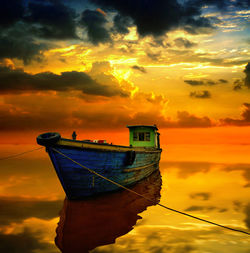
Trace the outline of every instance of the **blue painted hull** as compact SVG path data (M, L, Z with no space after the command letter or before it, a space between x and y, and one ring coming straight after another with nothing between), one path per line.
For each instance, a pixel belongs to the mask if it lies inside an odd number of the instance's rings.
M57 174L63 187L68 199L79 199L83 197L118 190L120 187L88 171L55 151L54 148L80 164L124 186L132 185L152 174L155 170L159 169L159 162L161 153L160 149L144 151L135 151L135 157L131 164L127 166L128 151L105 150L101 149L99 150L97 145L95 149L91 149L60 146L53 147L46 147Z

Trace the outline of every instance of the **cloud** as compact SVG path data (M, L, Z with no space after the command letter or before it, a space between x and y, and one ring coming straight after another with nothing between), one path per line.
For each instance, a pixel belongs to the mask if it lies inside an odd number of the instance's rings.
M228 81L224 79L219 79L218 81L221 83L228 83Z
M72 71L70 72L63 72L58 75L51 72L45 72L34 74L30 74L25 72L21 69L15 69L15 70L5 67L0 67L0 91L4 93L18 92L33 91L62 91L77 90L81 91L86 94L105 96L109 97L118 95L119 96L127 96L130 94L128 92L124 91L118 86L109 86L98 83L94 80L87 74L83 72Z
M193 35L204 34L208 34L212 33L215 29L215 28L211 23L211 19L202 17L197 18L189 17L185 21L183 25L185 31Z
M1 29L0 36L0 58L15 58L23 60L24 64L29 64L33 59L38 61L42 60L43 52L52 47L52 43L48 40L56 40L77 39L75 19L76 15L74 10L59 1L27 1L12 0L7 3L5 0L1 5L0 16L0 25Z
M74 10L58 1L31 1L28 5L28 13L25 17L25 21L35 27L35 32L38 37L49 39L72 39L77 38L76 33L76 28L75 21L76 15Z
M143 73L147 73L146 69L144 67L136 65L132 66L131 68L139 71Z
M202 91L198 91L190 92L190 97L197 98L211 98L211 94L208 90L204 90Z
M12 131L21 127L25 130L30 129L43 129L67 128L73 125L77 128L99 129L104 126L116 128L122 128L128 124L152 124L152 118L159 127L173 128L205 127L211 127L214 123L207 117L200 117L184 111L177 113L177 120L172 120L165 117L164 112L168 101L164 95L154 95L136 90L134 86L124 80L118 81L112 74L113 70L109 62L94 62L91 69L88 73L75 71L62 72L61 74L56 74L49 72L45 72L34 74L27 73L21 69L16 69L0 66L0 89L1 93L5 94L1 106L0 128ZM60 111L57 106L60 102ZM24 96L18 96L18 94L24 94ZM52 120L57 117L57 121ZM15 122L19 122L18 126Z
M248 62L243 71L245 73L246 77L243 79L237 79L235 80L233 86L234 84L233 90L238 91L236 90L240 90L245 87L244 86L248 88L249 90L250 88L250 62Z
M185 209L185 211L189 212L202 211L206 212L213 211L213 210L221 213L225 212L229 209L223 208L218 208L214 206L204 206L195 205L191 206Z
M108 73L112 71L112 69L109 61L97 61L99 62L94 62L92 63L92 67L89 73L92 76L96 76L103 73Z
M148 1L142 0L135 1L131 0L126 1L106 0L91 0L90 3L95 3L97 7L100 7L106 11L112 11L116 10L120 16L126 17L130 17L133 21L137 28L138 33L142 36L152 35L158 37L156 36L161 36L170 31L177 28L182 27L188 32L193 34L204 33L209 33L214 29L210 21L210 18L200 17L202 5L189 4L193 1L189 1L181 4L179 1L173 0Z
M30 63L32 59L39 61L43 58L43 51L47 50L51 46L47 43L41 42L36 41L34 37L31 32L30 28L22 24L18 24L0 33L0 59L7 58L15 58L23 60L24 64Z
M250 183L250 165L248 164L237 164L233 165L227 166L223 169L228 172L229 171L241 171L242 173L242 175L246 181L246 183L245 187L250 187L248 186ZM241 206L241 203L238 201L233 202L239 207Z
M211 211L217 209L215 206L198 206L195 205L191 206L185 209L185 211Z
M159 60L161 56L161 52L155 52L147 51L146 54L151 60L155 61L159 61Z
M197 44L195 43L194 43L184 38L180 38L182 37L175 39L174 41L176 46L181 47L190 48L195 46Z
M47 94L47 98L45 92L45 96L41 96L34 94L27 96L23 97L19 95L15 96L12 95L10 98L5 98L6 102L0 106L0 112L1 116L0 121L0 130L13 131L17 131L21 129L23 131L38 130L47 131L51 131L51 129L62 129L61 125L65 127L63 128L68 128L72 126L70 122L74 123L74 120L70 114L68 107L70 108L70 103L65 104L66 99L53 96L52 94ZM16 99L16 101L12 100Z
M27 93L22 96L18 95L4 95L4 102L0 103L0 129L5 130L14 131L22 128L22 130L38 130L49 131L52 129L66 129L74 127L76 129L123 129L128 124L135 124L144 123L152 124L152 117L158 123L164 122L164 117L158 113L164 107L166 102L164 97L156 96L154 99L151 94L135 93L134 97L124 96L115 96L111 99L100 98L91 95L92 100L88 100L88 96L82 99L79 95L80 91L76 91L64 93L57 93L45 91L40 91L42 92L29 94ZM142 103L144 106L140 106Z
M184 82L188 84L193 86L204 85L204 81L196 80L184 80Z
M167 49L167 52L170 54L172 63L176 63L185 62L197 64L197 62L202 63L207 66L209 62L210 67L211 66L218 66L227 67L240 66L244 64L246 64L246 60L236 60L238 59L230 60L225 58L219 57L218 53L216 57L216 55L205 52L199 53L201 52L195 52L191 50L179 49ZM221 83L219 80L215 82L217 82ZM178 57L175 56L178 55Z
M81 123L86 127L88 125L92 128L99 128L101 124L106 126L107 122L115 128L121 128L125 125L144 124L152 124L152 119L154 119L154 123L159 127L172 128L184 128L207 127L211 127L213 122L207 117L198 117L187 112L178 112L177 114L178 120L174 121L166 119L161 115L159 113L161 106L159 103L155 103L151 101L146 101L145 100L140 103L144 103L145 107L148 102L151 104L151 105L149 110L138 110L138 103L135 104L137 112L129 116L130 112L135 112L132 106L126 111L119 111L121 110L113 111L107 111L103 112L102 110L93 114L89 114L85 112L75 112L74 116L85 121ZM135 103L131 99L128 103ZM94 120L98 118L98 123Z
M187 178L194 175L194 174L201 173L207 173L212 169L213 165L213 164L205 162L167 162L162 167L166 168L169 170L172 168L176 169L177 167L178 171L178 177L181 178Z
M176 123L175 122L176 127L210 127L213 125L211 121L208 117L198 117L194 115L189 113L186 111L180 111L182 112L177 112L177 117L178 119Z
M118 33L123 34L127 34L129 33L129 29L127 29L133 25L132 20L130 17L123 16L119 14L117 14L114 18L114 30Z
M248 1L250 0L236 0L235 2L235 6L242 7L242 8L246 8L247 9L248 8L249 9L250 2Z
M50 252L52 246L48 243L42 242L40 240L40 236L36 233L32 233L29 228L25 228L23 232L15 234L8 234L0 233L0 246L1 252L10 252L27 253L31 253L35 251L47 250L45 251Z
M198 128L211 127L214 125L212 121L207 117L199 117L186 111L178 111L177 114L177 120L167 119L162 115L159 115L159 109L158 112L156 111L139 112L133 115L135 116L130 120L132 125L133 124L137 124L139 122L145 122L145 124L152 124L152 118L154 118L154 122L161 128Z
M236 79L238 80L235 80L233 84L234 86L233 85L233 90L238 91L236 90L241 90L244 84L242 80L240 79Z
M55 1L51 0L45 1L32 0L27 2L23 0L10 0L9 2L5 1L1 3L0 16L0 26L1 30L0 35L0 58L6 58L4 57L21 59L26 65L33 59L38 61L42 59L43 51L49 49L52 45L51 40L58 40L77 39L76 30L76 24L75 20L77 16L74 10L68 6L64 5L62 1Z
M152 97L152 94L137 92L134 93L133 97L127 96L114 96L110 99L98 96L85 94L80 90L77 91L57 92L46 91L40 90L40 92L25 93L21 96L17 94L13 95L7 94L3 96L3 100L0 104L0 130L15 131L21 129L24 131L33 129L34 130L51 131L51 129L60 130L72 128L77 129L123 129L125 125L132 124L152 124L152 120L161 128L179 128L210 127L214 125L208 117L201 117L185 112L177 112L177 120L173 120L165 117L164 113L168 100L163 96L158 96Z
M207 192L197 192L199 193L194 193L190 194L190 196L192 199L205 200L209 200L211 197L211 193Z
M250 228L250 203L248 203L245 209L246 218L244 220L245 223L249 230Z
M99 12L100 11L84 10L82 14L80 22L79 21L80 25L86 28L88 37L91 42L96 45L100 43L111 42L111 39L110 34L108 30L105 26L107 22L107 21L104 15Z
M184 82L190 85L195 86L203 85L210 86L220 84L224 84L228 82L222 79L220 79L217 81L212 80L208 79L203 79L205 80L184 80Z
M230 8L235 7L239 7L248 9L249 7L249 0L237 0L231 1L223 0L219 1L213 0L189 0L188 3L194 7L196 8L200 8L206 6L212 6L216 7L218 11L224 12L229 11L230 13Z
M243 103L242 107L242 111L241 115L242 119L238 119L226 118L220 120L223 125L230 125L245 126L250 125L250 104L248 103Z
M8 27L12 25L23 18L25 9L24 10L23 0L11 0L7 1L3 1L1 2L0 15L0 27L4 28Z
M249 61L244 70L244 72L246 75L244 85L245 83L245 87L246 85L250 90L250 63Z
M11 223L20 223L24 220L31 217L36 217L36 218L48 220L57 217L60 209L62 205L62 200L53 201L39 200L22 198L18 197L19 198L9 197L5 197L1 196L0 199L0 225L7 225Z
M238 201L240 200L237 200L233 201L233 206L234 210L238 212L242 211L243 206L242 202Z

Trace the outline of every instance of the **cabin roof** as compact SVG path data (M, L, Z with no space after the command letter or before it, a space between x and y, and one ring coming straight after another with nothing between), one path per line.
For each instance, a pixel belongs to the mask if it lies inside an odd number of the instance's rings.
M127 128L136 128L141 127L152 128L158 130L157 126L155 125L127 125Z

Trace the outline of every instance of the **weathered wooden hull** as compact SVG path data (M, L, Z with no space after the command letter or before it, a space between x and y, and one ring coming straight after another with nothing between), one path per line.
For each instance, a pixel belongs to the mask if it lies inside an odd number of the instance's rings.
M155 170L159 169L159 162L161 153L161 149L148 149L125 147L112 145L88 144L70 141L68 144L66 140L58 143L54 146L48 146L47 150L62 185L66 194L69 199L78 199L84 197L117 190L121 188L120 187L90 172L86 169L68 159L55 151L55 149L64 154L78 163L88 168L93 170L103 176L124 186L132 185L152 174ZM135 156L131 161L129 156L133 151ZM128 159L130 160L128 164Z

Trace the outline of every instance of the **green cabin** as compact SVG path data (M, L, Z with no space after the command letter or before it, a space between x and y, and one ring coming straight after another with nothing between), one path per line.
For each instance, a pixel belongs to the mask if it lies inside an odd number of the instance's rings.
M159 135L161 135L157 132L158 128L155 126L157 125L135 125L131 126L127 126L129 129L129 142L130 146L137 147L145 147L160 148Z

